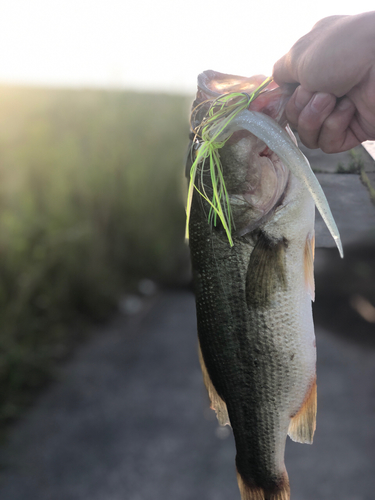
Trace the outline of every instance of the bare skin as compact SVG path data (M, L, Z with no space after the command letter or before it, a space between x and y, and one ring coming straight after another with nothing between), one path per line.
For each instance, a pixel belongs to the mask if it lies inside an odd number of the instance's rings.
M296 42L289 52L274 64L273 77L278 84L293 83L299 84L289 101L286 108L287 117L290 123L297 131L302 142L309 148L320 148L327 153L335 153L348 150L366 140L375 139L375 11L353 16L334 16L325 18L318 22L310 32Z

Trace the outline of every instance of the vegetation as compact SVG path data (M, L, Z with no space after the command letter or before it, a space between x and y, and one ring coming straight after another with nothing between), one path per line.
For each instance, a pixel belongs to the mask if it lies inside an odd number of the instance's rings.
M361 158L361 154L354 149L353 149L349 151L350 159L348 166L344 166L342 162L339 162L337 168L336 172L342 174L359 174L364 168L364 161L362 157Z
M183 159L188 137L188 113L190 101L186 97L91 90L68 90L0 87L0 394L0 423L16 416L34 390L49 377L54 360L62 357L87 319L103 320L116 306L119 295L132 287L139 278L146 277L169 283L179 274L184 253Z
M375 205L375 190L370 181L368 176L365 171L363 167L360 172L360 177L363 184L365 185L369 192L370 198L373 204Z
M367 174L365 170L365 164L360 152L358 152L354 149L349 151L351 159L350 159L348 167L346 167L339 161L337 168L337 173L350 174L359 174L362 182L369 191L370 198L373 204L375 204L375 190L371 183Z

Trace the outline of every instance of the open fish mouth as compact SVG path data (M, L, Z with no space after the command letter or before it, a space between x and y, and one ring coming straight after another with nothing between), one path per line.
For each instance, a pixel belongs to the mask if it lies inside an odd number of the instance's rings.
M226 94L239 93L250 95L258 89L267 78L263 75L256 75L251 77L247 77L225 74L211 70L206 70L198 76L198 88L196 100L193 105L193 109L200 105L206 100L208 106L211 100L216 99ZM287 102L292 94L293 90L289 87L281 88L270 78L267 86L250 105L248 109L261 112L270 116L283 126L286 122L284 111ZM207 106L203 106L198 114L193 113L193 120L196 115L196 119L192 124L194 129L199 124L202 118L202 112L207 111Z
M262 75L247 77L225 74L211 70L206 70L198 76L198 89L202 91L207 97L216 98L225 93L242 92L250 94L255 91L264 80L266 78ZM272 87L277 88L276 83Z
M258 155L270 160L274 166L273 171L268 161L264 162L264 167L269 169L268 177L271 181L263 184L270 188L263 198L256 200L257 193L251 189L249 193L243 193L243 198L255 207L266 213L282 194L286 185L286 173L277 163L273 152L310 193L339 250L341 257L343 257L343 251L339 232L328 203L324 193L306 158L293 140L291 131L287 131L282 125L285 125L284 108L291 93L271 84L268 89L261 93L252 101L247 109L243 109L230 119L228 123L223 119L219 119L210 126L209 137L220 143L226 141L234 134L247 132L260 139L266 146ZM196 110L192 116L192 129L200 124L207 113L212 99L216 99L222 95L237 92L248 94L255 91L264 80L262 75L248 78L224 74L209 70L199 75L197 98L193 106ZM272 187L272 178L276 180L276 188L271 196Z

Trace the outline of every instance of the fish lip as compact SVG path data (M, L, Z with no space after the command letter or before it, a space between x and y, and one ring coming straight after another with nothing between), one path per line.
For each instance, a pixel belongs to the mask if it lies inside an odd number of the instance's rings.
M265 81L266 76L262 75L256 75L248 77L223 73L212 70L207 70L198 75L198 90L193 107L201 105L206 101L210 101L218 98L223 95L235 92L250 95ZM285 126L287 122L285 112L286 105L294 90L291 85L284 85L281 87L272 81L250 105L248 109L262 112L270 116L282 126ZM263 95L267 95L267 103L259 96ZM271 95L275 96L274 100Z
M263 75L257 75L250 77L246 77L218 72L213 70L207 70L198 75L198 87L206 96L214 98L220 97L221 95L233 92L238 92L251 93L267 78ZM220 87L220 80L224 83L222 88L226 90L221 92L213 90L212 87L215 83ZM241 86L241 90L239 90L238 86ZM225 80L228 84L224 85Z

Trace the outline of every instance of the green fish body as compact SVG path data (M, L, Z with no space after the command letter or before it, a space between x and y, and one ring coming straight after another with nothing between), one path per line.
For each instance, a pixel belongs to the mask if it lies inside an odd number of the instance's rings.
M189 227L189 238L196 302L200 358L205 383L220 424L230 424L235 438L238 479L242 500L290 500L289 483L284 463L284 453L287 434L296 441L311 443L315 428L316 400L316 351L311 305L313 295L314 203L309 192L266 145L250 133L241 131L234 134L220 151L221 164L230 202L234 227L232 231L233 247L229 245L227 236L220 222L208 224L209 204L196 190L193 195ZM209 173L204 171L199 174L199 188L210 194L212 189ZM209 71L208 81L220 80L222 93L224 75ZM268 112L266 94L260 105ZM270 91L270 102L275 109L274 95ZM229 93L235 77L230 76ZM204 93L201 89L198 98L202 101Z

